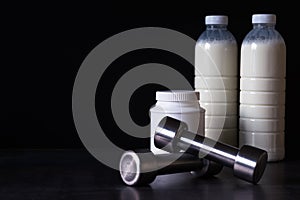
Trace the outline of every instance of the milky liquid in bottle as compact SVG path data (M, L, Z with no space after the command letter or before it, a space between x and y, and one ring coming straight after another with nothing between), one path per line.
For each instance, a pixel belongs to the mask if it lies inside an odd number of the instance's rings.
M252 16L253 28L244 39L241 48L240 95L239 143L240 147L246 144L255 146L263 149L268 152L268 161L275 161L282 160L285 155L284 138L285 122L285 88L286 66L286 47L283 39L279 32L275 30L276 16L272 14L256 14Z
M237 123L238 119L237 114L238 103L237 88L237 44L235 39L231 32L227 29L228 17L221 15L213 15L205 17L206 29L200 36L196 44L195 51L195 90L200 91L200 105L206 110L205 115L205 136L237 147L237 140L238 130Z

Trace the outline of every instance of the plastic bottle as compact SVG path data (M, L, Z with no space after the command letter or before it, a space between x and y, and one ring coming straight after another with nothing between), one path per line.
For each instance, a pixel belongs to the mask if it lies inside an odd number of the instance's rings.
M188 125L188 130L189 130L201 135L204 135L204 128L205 120L204 122L205 109L202 108L199 103L199 92L184 90L174 90L170 91L156 91L156 97L157 103L150 109L151 121L151 128L150 133L151 131L150 147L151 151L156 154L168 153L155 147L154 142L154 136L155 130L160 122L165 116L169 116L182 121Z
M237 147L237 140L238 130L237 123L238 119L237 114L238 103L237 88L237 78L238 74L237 69L237 43L231 32L227 29L228 21L228 17L221 15L213 15L205 17L206 29L200 36L196 44L195 51L195 78L194 82L196 91L200 91L201 96L200 101L201 106L206 110L205 117L205 136Z
M253 28L246 36L243 41L241 49L240 94L240 115L239 126L240 130L239 139L239 145L249 144L263 149L268 152L268 161L273 161L282 160L285 154L284 141L285 91L286 61L286 48L284 40L278 31L275 30L276 19L276 15L270 14L254 14L252 17Z

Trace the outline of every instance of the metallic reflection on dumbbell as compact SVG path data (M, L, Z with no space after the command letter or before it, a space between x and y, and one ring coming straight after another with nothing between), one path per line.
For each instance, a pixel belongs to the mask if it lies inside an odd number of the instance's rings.
M234 147L224 144L194 133L187 131L187 126L185 123L170 117L164 117L161 121L156 129L154 138L154 142L157 147L169 152L176 152L183 150L188 153L198 156L200 158L206 157L205 158L219 163L226 166L233 168L234 175L242 179L256 184L260 179L265 169L267 162L267 152L261 149L252 146L244 145L240 150Z
M125 184L130 185L142 185L149 184L154 181L157 175L171 174L175 173L186 172L194 171L203 176L212 176L218 174L222 169L222 165L206 159L200 159L194 156L185 153L163 154L155 155L151 152L148 151L146 155L141 156L136 152L146 152L144 151L125 151L121 157L119 165L120 174L122 179Z

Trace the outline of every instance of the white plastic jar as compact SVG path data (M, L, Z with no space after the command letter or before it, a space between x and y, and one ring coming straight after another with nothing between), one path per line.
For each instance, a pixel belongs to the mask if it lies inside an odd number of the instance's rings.
M150 147L151 151L155 154L161 154L166 152L155 147L154 142L154 138L155 130L157 126L164 116L168 116L179 120L185 122L188 126L188 130L204 136L205 120L205 110L201 107L199 102L200 96L199 92L194 91L182 90L173 90L171 91L156 91L156 97L157 103L150 109L151 121L151 142Z

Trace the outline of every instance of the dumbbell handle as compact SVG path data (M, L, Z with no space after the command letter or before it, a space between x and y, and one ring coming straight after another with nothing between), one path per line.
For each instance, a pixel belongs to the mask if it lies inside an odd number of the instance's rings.
M188 153L198 156L200 158L205 158L216 162L234 169L234 175L240 178L253 183L257 183L260 179L264 171L266 165L267 159L267 154L264 150L250 146L245 145L240 149L224 144L194 133L187 131L187 125L181 121L168 117L164 117L161 121L156 129L154 139L155 146L169 152L176 152L180 150L184 150Z
M216 141L205 137L200 135L194 135L196 134L188 131L184 131L182 132L181 131L180 142L177 143L177 146L181 149L186 149L186 152L194 155L198 155L198 157L205 157L205 158L219 163L225 166L229 167L233 167L235 163L236 156L238 155L239 149L236 148Z
M191 155L187 154L183 154L180 158L177 159L175 158L179 156L175 154L174 155L170 154L160 154L162 155L157 155L155 156L155 160L151 161L157 165L151 170L156 170L157 168L156 174L159 175L171 174L176 173L187 172L195 170L199 170L205 166L204 161L203 159L195 159L195 157Z

